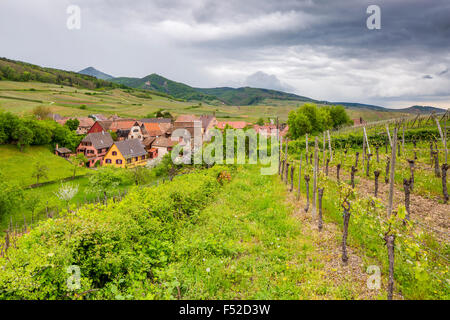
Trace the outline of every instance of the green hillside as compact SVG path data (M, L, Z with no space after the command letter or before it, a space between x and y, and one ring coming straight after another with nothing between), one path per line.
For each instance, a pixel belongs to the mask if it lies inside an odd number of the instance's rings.
M16 145L0 145L0 171L5 179L18 182L22 186L28 186L37 182L32 176L35 164L38 163L42 164L48 167L48 177L40 180L39 182L43 182L64 179L72 176L73 172L73 166L66 160L53 154L47 147L41 146L31 146L26 148L24 152L20 152ZM77 176L87 171L87 169L79 168L77 171Z
M120 87L119 85L91 76L63 70L42 67L35 65L19 61L16 61L4 58L0 58L0 80L8 80L26 82L33 81L84 88L88 89L109 88L115 88Z
M228 104L233 105L256 105L262 102L267 99L271 99L291 101L308 102L318 102L315 100L310 98L297 95L274 90L256 88L246 87L236 88L224 87L219 88L213 88L209 89L205 88L195 88L200 92L207 94L216 96Z
M203 93L194 88L182 83L172 81L156 74L152 74L142 78L131 78L123 77L111 79L112 82L134 88L140 89L151 90L167 94L176 98L188 101L198 101L213 102L219 100L215 96Z

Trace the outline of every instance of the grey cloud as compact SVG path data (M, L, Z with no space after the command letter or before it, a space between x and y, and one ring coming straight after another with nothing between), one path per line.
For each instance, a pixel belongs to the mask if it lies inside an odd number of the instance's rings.
M289 91L293 90L293 87L281 82L275 75L266 73L261 71L257 71L247 77L245 81L245 85L258 88L270 89L282 91Z
M432 79L434 78L430 75L425 75L421 78L426 79Z
M107 73L128 76L144 76L153 72L199 87L212 87L227 83L245 82L251 85L290 91L319 99L355 101L369 103L406 98L435 97L436 102L450 94L450 80L447 66L450 66L450 0L376 0L286 0L282 1L272 0L135 0L131 2L116 0L78 0L74 2L82 8L82 30L70 32L65 27L66 7L75 1L63 0L0 0L0 37L2 41L2 55L14 59L71 70L78 70L91 65ZM381 30L367 30L366 25L366 9L371 3L381 6ZM425 76L434 77L432 81L416 81Z

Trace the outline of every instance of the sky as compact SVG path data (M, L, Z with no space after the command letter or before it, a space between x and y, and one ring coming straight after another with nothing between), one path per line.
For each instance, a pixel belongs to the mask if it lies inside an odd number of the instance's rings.
M198 0L0 0L0 56L64 70L79 71L89 66L114 76L142 77L154 73L195 87L248 86L281 90L320 100L367 103L393 108L409 107L418 104L450 109L450 0L228 0L224 1ZM373 14L366 9L372 4L380 7L380 29L367 28L367 20ZM66 11L71 4L80 7L80 28L69 29L66 22L74 16Z

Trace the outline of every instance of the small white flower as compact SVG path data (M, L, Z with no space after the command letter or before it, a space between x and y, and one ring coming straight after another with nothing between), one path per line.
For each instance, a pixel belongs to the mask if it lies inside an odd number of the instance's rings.
M208 268L210 267L206 268L206 272L210 273L208 272L210 272L210 268Z

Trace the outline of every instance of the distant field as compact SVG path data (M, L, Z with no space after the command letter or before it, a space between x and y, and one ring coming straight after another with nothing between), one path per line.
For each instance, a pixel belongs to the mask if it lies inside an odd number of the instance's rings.
M36 106L45 105L51 108L54 113L58 113L64 116L84 116L95 113L102 113L106 115L116 114L125 117L143 117L152 112L162 109L168 110L175 116L182 114L215 114L219 120L244 120L250 122L254 122L261 117L265 119L279 117L281 121L286 121L290 111L300 106L302 102L290 101L277 101L265 100L264 105L248 106L229 106L225 105L219 106L189 102L181 102L148 93L147 95L137 91L129 93L125 90L117 89L102 91L97 91L37 82L24 82L0 81L0 110L21 114L29 112ZM386 119L402 115L398 113L373 111L366 109L357 109L349 108L348 111L351 118L363 117L367 121ZM80 109L81 105L86 105L86 109Z
M0 145L0 171L6 180L14 181L23 186L28 186L36 182L32 175L36 163L38 162L45 165L49 168L48 173L48 178L39 180L43 182L63 179L72 176L73 172L73 167L68 161L51 153L51 152L47 147L39 146L31 146L26 148L24 152L21 152L16 146L10 145ZM77 169L77 175L86 173L88 169L82 168Z

